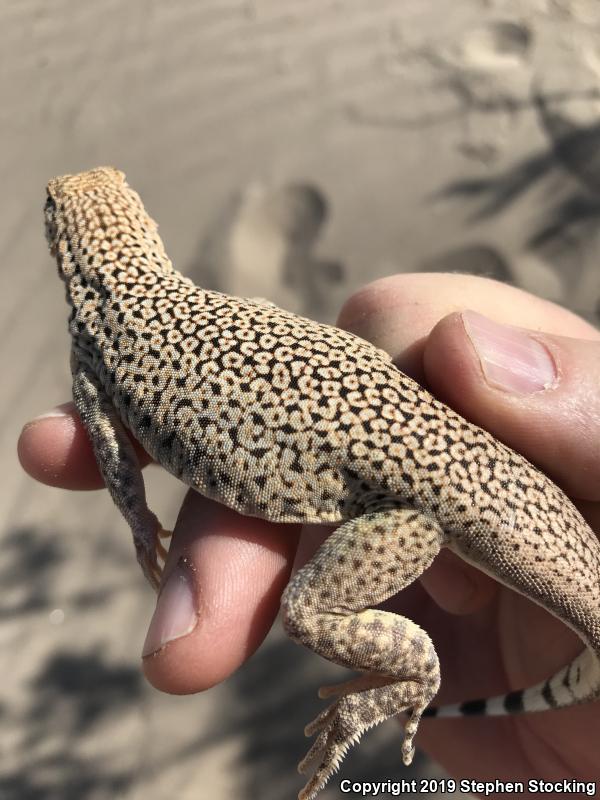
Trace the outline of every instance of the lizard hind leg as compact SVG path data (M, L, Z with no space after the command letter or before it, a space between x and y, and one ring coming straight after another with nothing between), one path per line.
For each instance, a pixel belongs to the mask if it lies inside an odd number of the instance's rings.
M413 741L421 715L436 693L440 683L439 662L430 638L420 627L407 618L370 607L376 605L416 580L430 564L442 545L445 536L438 524L423 514L409 509L386 508L369 512L342 525L321 547L310 562L294 576L283 596L284 625L289 635L329 660L364 673L348 682L320 690L321 696L335 696L333 703L306 727L306 733L317 737L298 769L305 772L314 763L314 773L299 796L300 800L312 800L338 767L349 747L360 739L365 731L382 721L403 711L409 713L402 750L403 762L410 763L414 752Z

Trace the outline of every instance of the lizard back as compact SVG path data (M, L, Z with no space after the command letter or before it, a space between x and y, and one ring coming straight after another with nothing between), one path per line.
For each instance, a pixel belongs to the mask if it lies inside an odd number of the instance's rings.
M106 485L131 528L139 560L152 586L159 587L166 532L148 507L139 462L124 427L169 471L206 495L242 512L278 522L344 522L289 583L282 600L284 626L290 635L326 657L363 674L327 691L338 699L306 729L318 737L300 767L320 761L300 797L311 800L335 770L348 747L370 726L404 709L409 712L402 749L403 761L410 764L418 722L439 687L439 661L427 633L408 619L381 610L376 606L420 577L444 546L540 605L575 630L588 648L543 683L487 700L472 701L449 709L449 713L514 713L573 705L600 697L600 544L579 512L558 487L529 462L437 400L394 366L387 354L350 333L305 319L264 302L237 298L201 289L173 269L152 219L118 170L102 168L50 181L45 211L47 236L71 305L73 396Z

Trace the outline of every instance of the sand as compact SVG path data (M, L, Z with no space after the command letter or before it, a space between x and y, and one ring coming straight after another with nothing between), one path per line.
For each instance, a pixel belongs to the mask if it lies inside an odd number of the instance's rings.
M140 678L138 656L154 600L137 571L123 522L102 493L75 496L36 485L20 471L13 452L22 422L70 396L63 293L43 242L41 218L44 185L51 176L109 162L125 170L156 218L175 264L198 281L228 291L267 297L296 311L332 322L343 299L365 282L399 270L463 270L507 280L597 319L600 290L596 234L600 203L600 7L596 0L378 0L218 0L122 3L31 0L0 5L2 173L0 309L3 374L1 443L3 547L1 551L0 704L3 720L0 796L22 800L88 798L273 798L291 797L299 784L293 767L304 747L301 726L318 706L314 688L336 672L274 634L263 650L228 684L191 700L158 695ZM363 779L439 773L422 759L411 773L400 768L398 731L391 724L366 739L342 774ZM152 504L165 520L173 520L183 490L156 470L149 479ZM339 796L334 786L323 797Z

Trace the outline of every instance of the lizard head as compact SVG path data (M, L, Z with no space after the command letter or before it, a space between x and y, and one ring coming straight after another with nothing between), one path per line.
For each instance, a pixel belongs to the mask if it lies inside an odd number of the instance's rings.
M101 167L73 175L69 174L52 179L47 186L47 196L44 209L45 231L51 254L57 257L60 275L64 278L69 277L69 267L73 265L73 260L67 257L67 247L66 236L69 226L77 227L79 219L84 212L85 196L97 193L104 193L109 195L113 192L119 192L125 184L125 177L124 173L112 167Z
M138 194L129 187L122 172L112 167L100 167L86 172L58 177L49 182L44 212L46 237L52 254L56 259L59 274L71 293L71 301L75 306L80 300L77 287L83 282L97 286L102 284L109 293L122 272L122 264L134 258L133 247L138 269L150 272L173 271L158 235L156 223L149 217Z
M113 167L101 167L72 175L68 174L54 178L47 185L47 196L57 202L67 198L80 196L91 192L101 187L113 187L117 188L123 186L125 182L125 174Z

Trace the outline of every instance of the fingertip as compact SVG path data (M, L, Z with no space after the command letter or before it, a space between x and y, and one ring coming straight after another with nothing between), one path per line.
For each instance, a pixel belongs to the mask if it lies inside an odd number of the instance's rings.
M104 483L97 466L90 440L73 403L69 402L60 405L26 423L22 430L17 443L17 454L22 467L34 479L46 485L74 490L92 490L102 488ZM136 441L132 439L141 466L148 464L151 459Z
M379 279L362 287L349 297L340 310L337 321L338 326L374 344L387 352L406 374L421 382L424 378L422 366L422 352L426 337L439 317L435 315L436 308L419 294L420 276L408 274ZM407 294L412 302L406 304Z
M469 311L447 315L433 329L423 350L424 368L428 383L434 394L472 422L480 426L523 455L549 474L574 498L591 500L599 499L600 456L595 445L600 408L600 398L597 389L600 373L597 341L574 339L503 324L477 313Z
M227 678L257 649L269 631L278 612L280 597L289 576L297 538L296 526L272 524L259 519L245 517L190 492L182 508L165 569L165 578L144 647L143 670L149 682L159 690L174 694L186 694L205 690Z
M72 403L66 403L25 423L18 440L17 451L19 460L24 470L37 481L50 486L77 489L96 489L102 486L103 482L98 470L90 443Z

